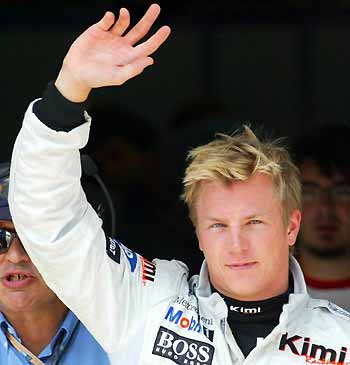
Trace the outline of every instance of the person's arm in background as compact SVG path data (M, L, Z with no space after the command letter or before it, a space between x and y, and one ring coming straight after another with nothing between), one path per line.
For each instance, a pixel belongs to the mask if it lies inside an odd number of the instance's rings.
M79 149L84 147L88 139L90 123L89 117L83 118L84 104L92 88L119 85L139 74L154 61L150 56L166 39L170 32L169 27L164 26L142 43L136 44L146 35L158 16L160 9L155 3L148 10L144 16L131 30L127 31L130 20L128 11L121 8L118 20L114 23L114 14L108 11L101 21L87 29L70 47L54 85L49 86L42 99L31 104L26 113L22 127L15 144L12 157L9 201L15 227L28 253L50 287L69 308L74 311L101 344L110 352L131 333L135 332L147 313L147 302L170 295L176 288L176 281L172 286L158 285L167 282L166 275L160 278L152 271L153 266L137 255L120 246L116 241L107 239L101 227L101 221L87 201L80 184L81 171ZM145 265L150 265L151 280L147 281ZM158 261L157 275L166 262ZM177 270L178 263L171 265ZM130 313L137 314L133 319Z

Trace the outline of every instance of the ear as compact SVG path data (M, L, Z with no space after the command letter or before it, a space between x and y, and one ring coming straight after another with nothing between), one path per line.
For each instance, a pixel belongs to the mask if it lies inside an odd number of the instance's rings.
M295 243L299 232L301 221L301 217L302 215L300 210L296 209L291 213L289 220L289 222L287 228L287 241L289 246L293 246Z

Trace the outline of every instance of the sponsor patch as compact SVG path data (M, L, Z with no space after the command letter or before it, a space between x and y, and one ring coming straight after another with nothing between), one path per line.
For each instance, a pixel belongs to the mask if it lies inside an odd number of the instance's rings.
M180 365L211 365L213 359L215 348L210 344L185 337L181 336L174 332L164 327L160 327L153 348L152 354L169 359Z
M229 307L230 311L236 312L244 314L257 314L261 313L261 307L252 307L250 308L235 306L232 305Z
M130 264L131 272L134 272L136 268L137 262L137 254L123 245L124 244L120 244L120 246L123 250Z
M142 281L145 286L147 282L147 281L152 282L154 282L156 273L156 265L152 262L142 257L141 256L142 270Z
M109 237L106 237L106 251L109 257L114 261L119 264L120 264L120 247L118 241Z
M310 337L303 337L299 335L288 335L288 333L284 333L280 339L279 350L281 351L285 351L293 353L294 355L306 357L307 363L313 363L310 361L314 361L314 363L333 364L345 365L345 360L348 349L344 346L338 349L329 348L324 345L314 343Z
M179 304L185 308L187 310L197 312L195 313L199 314L199 311L197 305L194 305L189 302L187 298L183 297L177 297L177 298L175 302Z
M202 327L198 320L194 316L188 317L184 316L184 312L181 310L177 310L172 306L170 306L166 314L165 319L172 323L174 323L181 327L181 328L200 333L202 333Z
M198 333L202 333L211 341L213 341L214 331L209 329L199 322L204 320L208 322L208 319L199 316L199 320L197 316L185 316L183 311L179 309L178 310L172 306L170 306L165 316L165 320L166 320L177 325L181 328L189 331L193 331Z

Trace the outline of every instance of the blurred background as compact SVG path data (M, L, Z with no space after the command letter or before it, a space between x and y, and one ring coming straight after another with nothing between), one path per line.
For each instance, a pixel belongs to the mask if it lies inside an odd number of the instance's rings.
M158 1L163 10L155 28L166 23L173 29L170 38L155 55L155 65L121 87L97 90L93 93L89 111L94 120L90 142L82 152L89 154L97 164L100 175L111 194L115 206L117 237L129 247L149 258L158 257L175 257L189 263L194 272L198 271L201 259L193 229L187 215L187 210L179 198L186 154L190 148L213 138L216 132L232 132L244 122L275 137L287 136L287 144L310 128L316 129L322 124L349 123L349 102L348 98L350 54L350 1L260 1L256 0L206 1ZM122 5L130 10L133 25L152 2L139 0L127 1L13 1L2 1L0 6L1 74L1 109L2 143L0 147L0 161L10 160L13 143L20 128L23 115L30 101L40 96L47 83L56 77L64 56L73 40L87 27L100 19L106 10L118 11ZM93 178L83 177L89 199L104 217L106 230L111 231L108 206L101 189Z

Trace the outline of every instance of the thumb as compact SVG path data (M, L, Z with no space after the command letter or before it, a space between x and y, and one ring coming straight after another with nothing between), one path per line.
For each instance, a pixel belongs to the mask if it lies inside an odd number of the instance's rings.
M103 18L96 24L103 30L106 31L108 31L113 24L114 24L115 18L114 14L112 12L108 11L104 14Z

